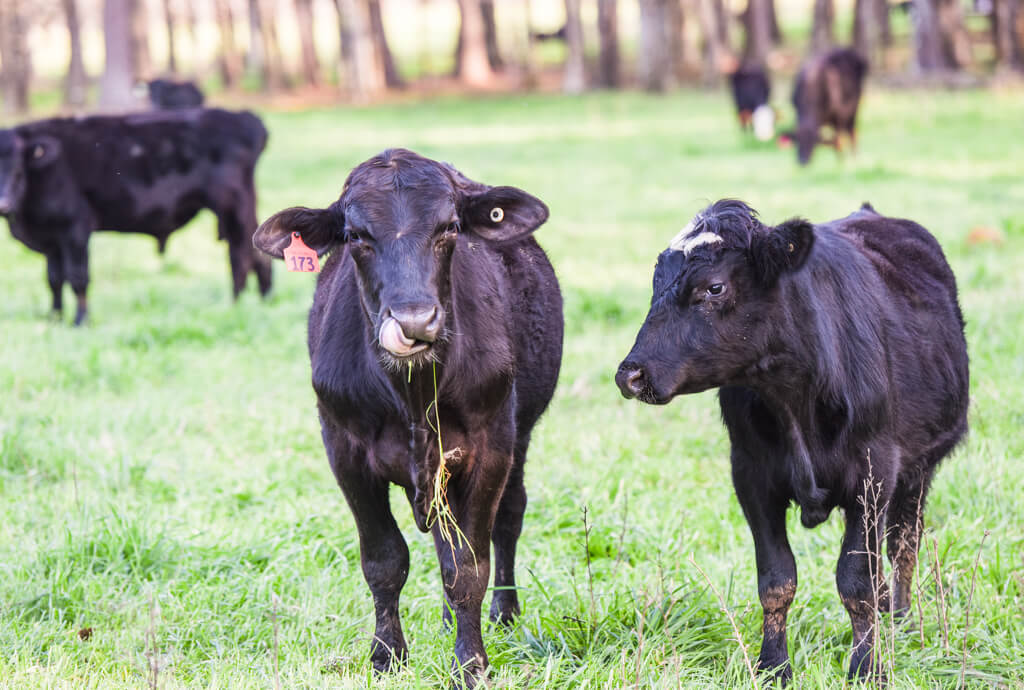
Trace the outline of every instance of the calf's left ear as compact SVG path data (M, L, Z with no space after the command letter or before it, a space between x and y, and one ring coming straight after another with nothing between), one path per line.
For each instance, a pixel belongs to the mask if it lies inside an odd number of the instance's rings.
M751 261L761 283L765 287L772 287L784 272L798 270L805 262L815 241L813 225L805 219L795 218L784 222L772 228L755 231L751 239L750 252Z
M548 207L539 199L517 188L508 186L492 187L480 192L467 194L463 200L461 215L464 227L487 240L502 242L519 239L533 232L546 221L549 215Z
M313 209L302 207L293 207L278 212L262 223L253 235L253 245L258 249L276 258L283 258L284 249L290 245L293 232L298 232L304 243L321 256L342 240L341 229L343 225L339 214L331 208L325 209Z

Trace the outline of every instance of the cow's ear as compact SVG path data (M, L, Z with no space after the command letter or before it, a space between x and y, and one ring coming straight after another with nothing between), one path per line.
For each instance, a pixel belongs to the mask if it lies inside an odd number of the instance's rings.
M324 254L337 244L343 241L341 214L333 208L323 209L313 209L302 207L293 207L278 212L262 223L253 235L253 245L258 249L276 258L283 258L283 251L291 242L293 232L298 232L304 243L320 255Z
M26 162L29 167L35 169L41 169L47 167L57 160L62 150L61 144L59 140L53 137L45 135L40 135L30 140L26 149Z
M502 242L518 239L530 234L546 221L549 215L548 207L539 199L517 188L508 186L498 186L467 194L463 199L462 220L465 228L487 240Z
M761 283L765 287L772 287L784 272L798 270L807 259L815 240L813 225L805 219L795 218L784 222L773 228L766 228L754 232L751 241L750 251L751 261Z

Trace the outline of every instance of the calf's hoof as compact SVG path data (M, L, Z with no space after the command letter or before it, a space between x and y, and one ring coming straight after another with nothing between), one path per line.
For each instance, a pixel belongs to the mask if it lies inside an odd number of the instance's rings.
M477 654L462 662L457 658L453 659L452 670L452 687L461 690L465 689L470 690L480 687L487 687L487 658L481 654Z
M511 626L514 621L520 614L520 607L514 591L496 591L492 598L492 602L489 613L489 617L492 622L504 626Z
M398 669L406 663L408 652L404 646L400 647L390 647L376 641L372 644L371 653L371 661L375 672L379 674L388 673Z
M760 675L770 683L777 681L784 687L788 685L792 679L793 672L789 659L776 660L758 659L757 668Z

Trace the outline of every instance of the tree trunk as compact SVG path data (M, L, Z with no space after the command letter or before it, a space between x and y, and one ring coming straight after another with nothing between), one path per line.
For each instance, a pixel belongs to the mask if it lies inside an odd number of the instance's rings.
M405 84L397 69L393 56L388 43L383 21L381 6L379 0L369 0L369 17L377 61L383 67L386 86L390 88L403 88Z
M24 0L1 0L0 5L0 61L2 65L0 76L6 112L22 113L28 111L31 74L31 55L27 44L28 22L28 3Z
M485 39L488 58L492 70L499 71L503 69L504 64L500 54L498 43L494 0L480 0L480 5L484 27Z
M386 79L376 54L371 26L369 6L365 0L335 0L338 11L341 49L347 89L354 100L364 102L383 91L386 85Z
M778 20L775 2L775 0L768 0L770 29L770 34L773 46L777 46L782 44L783 38Z
M567 53L564 76L563 88L566 93L575 94L581 93L585 87L585 71L582 23L580 13L580 0L565 0L566 22L566 41Z
M873 58L876 41L877 26L875 19L876 0L855 0L852 43L859 54L871 63ZM921 0L926 2L929 0Z
M834 31L835 15L834 0L814 0L813 20L811 42L811 53L818 53L824 52L834 44Z
M599 39L598 81L601 86L607 88L617 88L620 83L617 4L617 0L597 0Z
M163 12L168 45L167 71L172 74L176 74L178 70L177 59L175 45L175 36L174 15L171 4L172 0L163 0Z
M690 4L688 0L668 0L666 10L668 20L666 30L669 56L673 79L677 83L686 81L699 72L699 57L696 52L696 48L689 39L686 30L686 20L687 10L685 6Z
M294 5L298 24L302 63L302 76L306 84L316 86L320 84L320 69L315 47L313 27L314 20L313 15L312 0L295 0Z
M771 7L770 0L749 0L747 8L743 16L745 27L745 37L744 64L765 67L769 53L772 47L771 24Z
M220 52L218 59L221 78L225 87L232 88L237 84L242 70L242 63L236 45L234 30L234 22L229 0L214 0L214 8L221 41Z
M461 18L456 60L456 71L459 78L466 84L472 86L487 86L493 81L493 74L487 55L483 17L479 0L458 0Z
M703 80L706 86L715 86L720 82L724 64L730 57L727 42L722 40L722 33L719 23L720 16L714 0L696 0L698 15L703 41Z
M891 20L888 0L875 0L875 14L878 24L880 42L884 53L884 49L892 47L893 41Z
M88 78L85 70L82 52L80 26L77 4L77 0L63 0L63 6L69 37L70 57L68 70L65 82L64 100L67 105L77 107L85 104Z
M969 66L973 60L970 41L965 25L961 6L958 0L938 0L937 6L939 21L943 39L943 50L947 65L954 69L959 69Z
M1014 31L1015 19L1023 16L1020 0L994 0L991 21L997 68L1003 70L1012 69L1021 69L1024 65L1019 34Z
M134 0L105 0L103 11L103 29L105 48L105 69L100 81L100 104L107 108L122 109L134 106L133 87L136 76L133 72L132 45L132 23Z
M256 76L260 79L261 87L265 90L269 89L269 77L267 70L266 50L263 40L263 25L262 10L260 0L248 0L247 6L248 10L248 22L249 34L248 49L245 59L245 68L248 73Z
M276 28L276 22L272 20L277 16L277 0L262 0L260 7L261 15L261 24L260 39L263 45L262 52L265 63L266 82L271 90L291 87L291 80L285 68ZM263 17L271 18L271 21L262 21Z
M923 73L935 72L947 68L942 48L942 39L938 20L938 16L933 0L915 0L912 12L914 27L914 66L917 71Z
M638 77L643 88L652 91L666 91L672 84L672 61L669 52L669 44L668 27L669 23L668 0L640 0L640 43L638 47Z
M148 38L149 31L147 7L144 0L134 0L132 9L131 24L131 51L135 79L152 77L152 63L149 49Z

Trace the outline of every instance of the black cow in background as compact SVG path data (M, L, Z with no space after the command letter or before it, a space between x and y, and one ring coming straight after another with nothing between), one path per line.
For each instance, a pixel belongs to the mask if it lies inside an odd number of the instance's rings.
M146 85L149 101L154 108L168 110L201 107L204 101L204 94L193 81L185 81L179 82L166 79L156 79L149 81Z
M803 165L808 163L814 148L821 140L820 129L825 125L833 130L833 138L824 142L833 145L837 152L842 148L841 135L848 135L852 149L856 147L856 118L868 64L853 48L837 48L809 59L801 68L796 78L792 98L797 115L797 127L794 133L797 143L798 161Z
M837 506L845 510L846 530L836 571L837 586L852 623L854 641L849 676L866 675L876 668L871 656L876 609L904 612L909 608L924 502L934 471L967 431L968 358L954 276L935 237L913 221L883 217L867 206L843 219L815 226L798 218L767 228L742 201L718 201L697 216L657 259L650 311L633 348L617 372L616 381L625 397L662 405L678 395L718 388L721 412L730 437L733 484L754 540L759 593L764 615L759 667L790 677L785 620L797 586L796 564L786 536L786 512L791 501L800 506L802 525L814 528ZM886 533L893 574L891 597L881 575L881 541Z
M409 571L409 551L389 506L388 488L391 483L404 487L419 530L432 531L444 586L446 618L453 611L457 628L455 651L461 681L474 685L489 664L481 636L481 607L489 579L491 541L496 561L490 619L507 623L520 612L514 576L514 558L526 503L523 472L532 429L552 398L560 366L563 328L561 295L554 271L532 234L548 217L548 208L538 199L514 187L491 187L469 180L452 167L401 149L388 150L354 168L339 199L325 209L291 208L264 221L252 240L257 247L279 258L295 234L320 254L331 252L319 279L309 319L309 350L323 439L331 467L352 511L359 536L363 572L373 596L376 618L371 659L378 672L406 659L407 649L399 617L399 597ZM451 528L451 542L440 525L433 491L441 462L441 441L449 476L445 493L461 537Z
M202 208L210 209L217 217L220 238L228 242L235 297L243 289L249 272L256 272L261 293L266 294L271 286L270 262L252 249L251 238L256 226L254 168L268 136L260 120L252 113L207 109L185 111L154 111L122 116L50 119L0 130L0 215L6 216L13 236L30 248L45 255L54 311L61 312L63 283L69 282L78 300L75 324L80 324L87 315L88 243L92 231L105 230L148 234L156 238L162 253L169 235L190 221Z
M768 75L763 67L749 64L741 66L729 75L730 87L741 128L745 130L753 129L758 139L766 141L772 138L774 126L774 115L769 104L771 87ZM766 122L760 122L766 118Z

